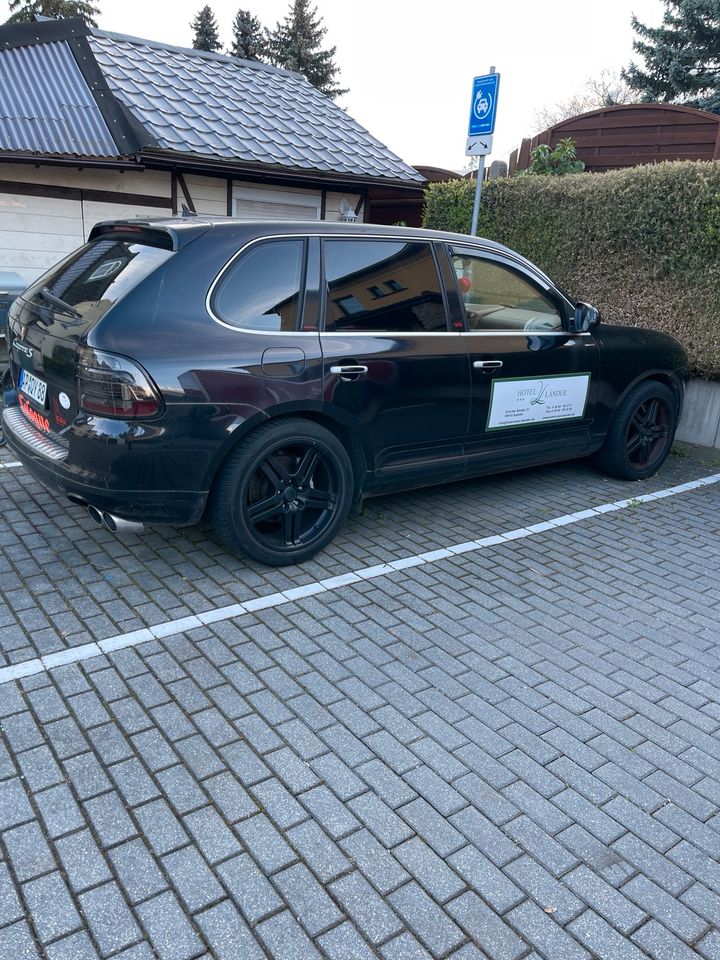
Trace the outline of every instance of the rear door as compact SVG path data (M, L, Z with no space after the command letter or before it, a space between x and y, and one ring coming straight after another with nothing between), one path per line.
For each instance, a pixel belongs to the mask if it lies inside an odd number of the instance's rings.
M324 239L324 327L321 335L324 364L324 398L336 416L348 424L362 441L370 467L382 475L422 473L424 481L453 470L460 476L464 464L463 445L468 423L470 400L470 378L466 347L458 331L450 329L446 306L449 272L441 275L432 243L423 240L387 238L355 237Z
M90 330L117 301L172 255L170 237L157 231L147 237L137 228L137 237L132 233L112 235L90 242L71 255L29 288L11 307L8 350L14 382L18 390L19 405L28 420L44 433L61 434L78 413L75 380L75 358L77 347Z
M590 444L599 374L598 346L591 334L570 335L562 329L568 302L538 274L527 271L521 264L497 254L470 247L455 246L448 249L467 328L463 338L468 349L472 381L470 420L466 445L471 470L473 461L494 466L581 455Z

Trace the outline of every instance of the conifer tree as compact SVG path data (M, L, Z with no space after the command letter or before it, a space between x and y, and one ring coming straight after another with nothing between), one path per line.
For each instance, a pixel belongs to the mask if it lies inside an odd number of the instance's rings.
M644 69L634 63L623 71L623 76L629 86L640 94L641 100L679 103L720 114L720 0L664 0L666 8L661 26L655 28L644 25L632 16L632 26L637 35L632 47L644 61Z
M220 41L217 22L214 14L209 5L205 5L198 13L190 25L194 32L193 47L196 49L211 52L215 52L221 49L222 45Z
M269 33L268 40L270 59L274 64L299 73L306 77L311 84L328 96L335 98L348 91L337 86L335 77L340 71L334 60L336 50L335 46L326 50L321 50L321 43L327 31L317 13L317 8L311 6L310 0L292 0L288 14L283 21L277 24L275 30Z
M236 57L248 60L262 61L266 60L267 48L265 36L266 32L258 18L252 15L250 11L240 8L237 13L232 23L233 41L230 53Z
M95 17L100 11L98 6L88 0L10 0L9 7L11 15L7 22L12 23L33 21L36 15L61 19L76 17L82 18L89 26L97 27Z

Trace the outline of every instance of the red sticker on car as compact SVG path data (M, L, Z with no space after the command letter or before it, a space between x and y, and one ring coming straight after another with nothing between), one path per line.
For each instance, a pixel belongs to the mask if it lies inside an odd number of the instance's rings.
M47 433L51 432L49 420L33 409L28 401L24 397L19 396L19 402L21 409L27 418L39 429Z

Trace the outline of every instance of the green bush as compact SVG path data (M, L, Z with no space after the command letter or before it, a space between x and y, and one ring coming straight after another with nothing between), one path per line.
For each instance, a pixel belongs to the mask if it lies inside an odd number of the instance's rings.
M576 158L575 144L572 138L560 139L554 149L546 144L540 144L530 152L530 164L528 168L519 172L519 176L540 175L552 175L559 176L576 173L583 172L585 168L585 162Z
M600 174L585 173L566 177L517 177L491 181L484 186L478 233L518 250L547 272L570 295L597 305L605 322L650 327L666 331L681 340L688 352L694 374L720 380L720 162L682 161L643 166ZM428 189L424 223L426 227L469 232L475 181L454 181L448 184L434 184Z
M433 229L464 233L469 233L471 225L476 183L476 179L458 179L445 182L430 183L425 192L425 206L423 214L423 224Z

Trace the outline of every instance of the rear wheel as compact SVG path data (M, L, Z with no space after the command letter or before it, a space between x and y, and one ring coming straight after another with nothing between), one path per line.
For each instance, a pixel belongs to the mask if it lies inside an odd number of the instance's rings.
M596 464L604 473L624 479L643 479L652 475L659 469L669 453L677 426L678 408L676 399L671 389L664 384L654 381L647 381L634 387L621 403L613 418L604 445L595 457Z
M210 509L210 517L216 532L225 545L234 552L241 552L263 563L276 566L302 562L317 553L333 539L348 514L353 489L351 464L343 444L327 429L309 420L288 418L271 422L259 428L239 444L224 465L215 487Z

